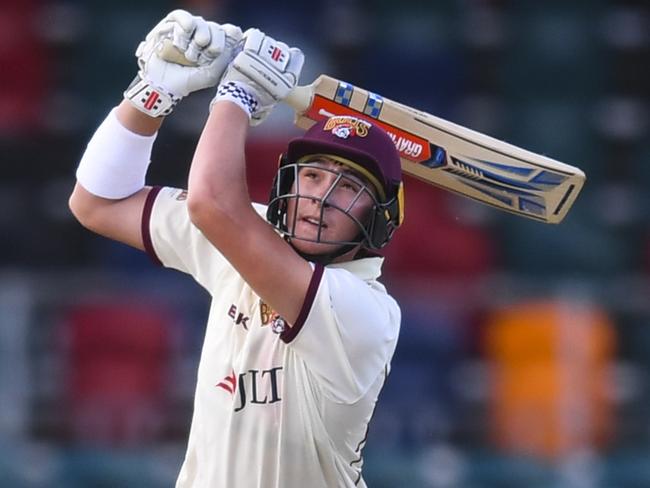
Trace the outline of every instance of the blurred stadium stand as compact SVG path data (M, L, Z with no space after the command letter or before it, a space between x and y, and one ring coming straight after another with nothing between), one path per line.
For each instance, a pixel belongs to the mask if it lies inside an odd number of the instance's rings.
M282 1L278 2L212 0L162 1L3 0L0 6L0 151L3 169L0 190L0 487L171 487L182 460L192 406L195 374L209 299L195 283L173 272L155 269L145 255L88 233L75 222L66 208L77 162L92 132L135 75L133 51L144 34L169 10L182 6L212 18L260 28L303 47L307 55L303 83L324 72L478 130L583 168L589 177L584 190L564 224L549 227L489 209L411 180L406 181L406 221L387 250L384 280L404 309L401 339L370 430L364 475L371 488L650 487L650 199L647 187L650 182L650 6L646 0L568 0L561 2L498 0L377 1L361 0ZM208 91L189 98L161 129L148 180L152 183L184 187L194 145L207 112ZM255 201L265 201L278 155L295 132L288 109L280 108L266 125L254 130L248 149L250 188ZM574 433L579 442L531 449L541 428L557 442ZM549 319L555 307L565 307L561 321ZM587 412L599 411L597 423L586 423ZM574 380L570 394L556 385ZM591 340L593 357L584 352Z

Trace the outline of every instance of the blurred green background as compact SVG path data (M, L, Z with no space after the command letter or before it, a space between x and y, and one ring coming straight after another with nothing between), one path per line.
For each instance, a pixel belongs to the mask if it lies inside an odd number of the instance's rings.
M650 198L650 141L648 137L650 4L646 0L540 1L525 0L365 1L197 1L1 0L0 9L0 153L2 161L0 201L0 487L172 487L181 464L190 420L196 367L210 298L187 277L154 266L145 255L93 235L76 224L66 207L76 165L91 134L135 75L134 47L170 9L182 7L216 21L256 27L305 50L304 85L323 72L442 117L584 169L588 182L565 222L555 227L521 219L407 179L405 184L406 221L386 251L384 282L403 307L402 331L391 374L371 422L363 475L371 488L573 487L650 487ZM212 93L202 92L187 99L163 127L154 152L148 183L185 187L187 169ZM279 152L296 132L289 109L280 106L267 123L253 130L248 148L250 188L255 200L265 201Z

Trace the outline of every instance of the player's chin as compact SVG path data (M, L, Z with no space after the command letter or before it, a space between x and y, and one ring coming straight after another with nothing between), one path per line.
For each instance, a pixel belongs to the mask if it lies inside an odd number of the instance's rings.
M311 255L324 255L332 253L338 250L342 246L339 244L331 244L300 239L301 238L297 237L292 239L292 244L295 249L300 252L304 254Z

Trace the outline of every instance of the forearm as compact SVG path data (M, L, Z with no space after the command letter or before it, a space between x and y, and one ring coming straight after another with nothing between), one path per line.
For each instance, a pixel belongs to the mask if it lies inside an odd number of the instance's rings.
M163 120L152 118L122 102L101 124L89 142L76 173L77 182L69 200L70 210L80 223L91 231L133 246L142 250L143 246L140 232L140 219L144 202L150 188L144 186L146 173L156 132Z
M206 226L217 217L229 222L236 219L240 226L247 226L255 214L250 201L246 181L244 148L249 125L257 125L265 119L279 100L284 99L297 82L304 60L301 51L278 42L256 29L248 29L242 49L233 60L221 81L216 94L209 117L197 147L190 172L188 202L191 217L199 219L204 212L221 214L214 216L204 216ZM268 51L268 46L273 46L272 55Z
M131 103L126 100L123 100L118 107L116 112L117 118L122 125L127 129L136 134L144 136L150 136L155 134L159 129L164 121L164 117L151 117L133 107Z
M244 148L249 120L247 115L236 105L228 101L220 101L215 103L197 147L189 177L188 210L192 222L215 248L221 253L259 296L290 323L294 323L301 309L312 274L312 269L254 209L251 203L246 184ZM280 279L284 285L279 286Z
M138 61L138 76L124 93L125 100L110 113L98 128L89 142L76 171L77 183L69 201L71 211L83 225L96 232L139 248L143 247L140 225L144 206L150 189L144 185L156 134L164 120L162 115L168 115L183 98L196 91L216 85L233 56L233 50L242 35L240 28L231 25L223 27L178 9L170 13L152 29L136 50ZM188 65L168 61L159 56L162 45L170 40Z
M214 105L197 146L189 175L188 202L190 209L210 212L215 211L230 214L240 215L248 209L252 210L246 182L245 155L244 151L249 122L248 117L239 107L229 102L219 102Z
M69 206L72 213L80 224L89 230L103 236L126 244L139 249L144 249L141 231L142 210L147 196L151 187L146 187L125 199L117 200L104 199L96 196L84 189L81 185L77 183L69 199Z

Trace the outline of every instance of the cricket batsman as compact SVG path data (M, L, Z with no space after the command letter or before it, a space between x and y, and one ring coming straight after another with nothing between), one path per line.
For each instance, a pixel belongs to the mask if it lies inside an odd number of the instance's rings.
M199 364L192 422L186 453L176 484L178 488L311 488L364 487L362 450L378 395L386 379L398 336L401 314L397 304L378 280L383 260L373 251L386 245L401 222L403 209L400 161L392 140L381 128L365 120L349 117L332 117L312 127L301 137L291 141L281 159L267 206L251 203L246 183L244 147L249 127L262 123L274 107L296 86L304 60L302 52L251 28L244 33L237 26L212 23L179 9L166 16L137 48L138 73L118 107L114 108L93 135L78 166L69 208L81 224L92 231L147 252L159 264L189 274L211 294L212 302ZM188 190L145 186L145 177L157 131L182 98L195 91L218 86L190 168ZM163 43L171 41L192 66L167 62L158 56Z

